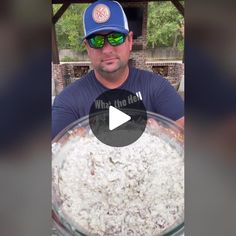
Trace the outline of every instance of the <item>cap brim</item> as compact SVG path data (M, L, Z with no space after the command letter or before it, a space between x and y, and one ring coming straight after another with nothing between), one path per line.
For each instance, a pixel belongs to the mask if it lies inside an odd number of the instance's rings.
M106 32L106 31L110 32L113 31L122 33L127 34L130 32L128 30L123 28L117 27L113 26L115 27L108 26L110 27L105 27L97 28L96 30L90 31L87 35L83 37L83 40L90 36L90 35L101 32Z

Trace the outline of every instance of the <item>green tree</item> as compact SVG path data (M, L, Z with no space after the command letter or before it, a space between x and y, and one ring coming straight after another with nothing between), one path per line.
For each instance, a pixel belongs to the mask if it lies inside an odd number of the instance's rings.
M156 47L173 47L173 48L177 47L181 50L183 50L183 38L181 34L180 28L183 21L183 17L171 2L150 2L148 5L148 33L147 37L148 43L148 47L152 48Z
M85 48L82 42L83 34L84 36L83 27L83 13L88 4L71 4L56 24L56 30L58 46L59 49L73 49L81 52L85 51ZM55 5L57 6L53 6L54 14L60 7L60 5Z

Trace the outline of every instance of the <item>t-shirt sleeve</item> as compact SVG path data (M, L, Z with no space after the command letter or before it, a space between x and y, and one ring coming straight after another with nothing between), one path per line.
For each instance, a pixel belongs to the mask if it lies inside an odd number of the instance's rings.
M54 101L52 108L52 138L53 138L62 130L71 123L77 119L77 118L74 112L73 111L72 107L67 104L66 100L63 99L59 96L57 96Z
M153 83L152 87L154 96L153 97L153 103L155 107L156 112L175 121L184 116L184 103L181 97L177 92L174 87L170 84L168 80L161 78L161 80L157 83Z

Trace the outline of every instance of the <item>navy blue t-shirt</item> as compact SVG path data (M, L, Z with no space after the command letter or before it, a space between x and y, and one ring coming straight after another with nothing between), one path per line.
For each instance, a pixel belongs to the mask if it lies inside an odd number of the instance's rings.
M182 99L170 83L162 77L154 73L134 68L130 68L128 79L119 87L116 89L124 89L132 92L142 99L147 111L154 112L174 120L176 120L184 116L184 105ZM82 78L74 82L67 87L55 98L52 110L52 135L53 137L68 125L76 120L89 114L90 107L95 99L102 93L108 90L96 78L93 70Z

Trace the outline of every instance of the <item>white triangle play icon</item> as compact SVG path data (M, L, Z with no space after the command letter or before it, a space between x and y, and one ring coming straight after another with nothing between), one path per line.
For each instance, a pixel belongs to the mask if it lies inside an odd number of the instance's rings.
M113 130L121 125L125 123L131 119L131 117L123 112L122 112L116 108L112 106L109 106L109 130Z

